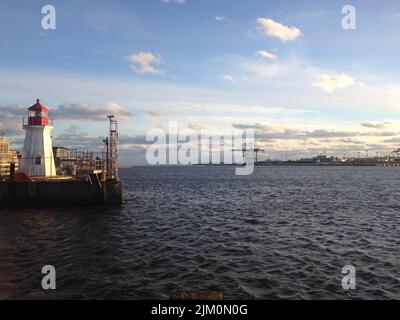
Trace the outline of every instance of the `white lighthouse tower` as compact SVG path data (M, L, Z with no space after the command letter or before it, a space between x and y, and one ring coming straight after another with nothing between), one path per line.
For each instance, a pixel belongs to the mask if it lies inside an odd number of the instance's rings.
M31 176L56 176L56 172L52 146L52 142L51 131L53 130L53 126L49 125L48 112L48 108L40 103L38 98L36 104L35 104L28 108L28 124L23 123L23 128L25 131L25 138L19 171L24 172Z

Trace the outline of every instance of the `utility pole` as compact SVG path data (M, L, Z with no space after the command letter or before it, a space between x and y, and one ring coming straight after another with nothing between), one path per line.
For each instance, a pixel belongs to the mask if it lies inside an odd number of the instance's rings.
M106 147L106 172L104 176L105 176L105 180L108 180L109 176L109 141L107 136L103 141L105 143Z
M109 119L109 166L110 170L109 175L109 179L114 179L118 180L119 179L118 170L118 123L115 119L115 115L110 115L106 117Z

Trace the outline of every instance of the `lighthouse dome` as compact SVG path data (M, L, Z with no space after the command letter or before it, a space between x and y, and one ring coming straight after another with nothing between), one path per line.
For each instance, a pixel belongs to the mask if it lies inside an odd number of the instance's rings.
M41 104L39 99L37 99L35 104L29 107L28 110L37 111L43 111L41 110L47 111L49 110L48 107L45 106Z
M48 125L49 121L48 120L48 111L49 109L45 106L41 104L39 99L37 99L35 104L29 107L28 110L28 125L40 125L38 126Z

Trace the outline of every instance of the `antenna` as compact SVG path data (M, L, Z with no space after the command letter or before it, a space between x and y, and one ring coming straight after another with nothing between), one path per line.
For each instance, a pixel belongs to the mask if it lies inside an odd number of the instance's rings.
M109 136L107 140L108 144L107 161L107 179L109 180L113 179L117 180L119 179L118 168L118 123L115 119L115 115L108 115L107 117L109 120Z

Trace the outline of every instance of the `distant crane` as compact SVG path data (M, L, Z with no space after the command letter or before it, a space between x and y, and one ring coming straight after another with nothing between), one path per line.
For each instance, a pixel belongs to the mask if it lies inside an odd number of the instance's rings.
M246 155L247 152L252 151L254 153L255 157L255 163L259 162L258 161L258 155L260 152L264 152L266 150L259 148L248 148L246 143L244 143L242 147L242 149L232 149L232 151L237 152L242 152L243 156L243 160L245 159Z

